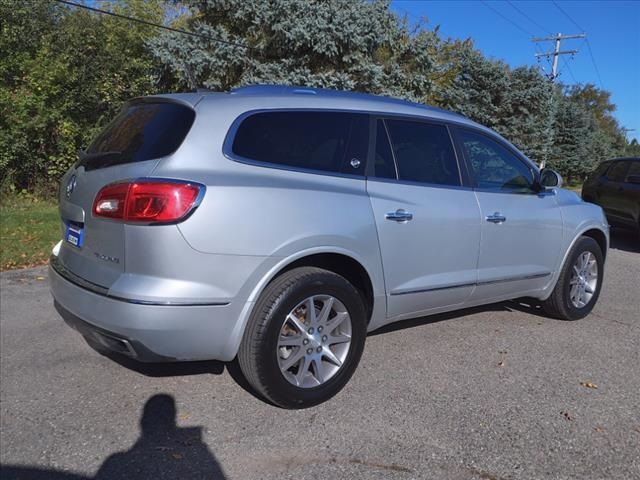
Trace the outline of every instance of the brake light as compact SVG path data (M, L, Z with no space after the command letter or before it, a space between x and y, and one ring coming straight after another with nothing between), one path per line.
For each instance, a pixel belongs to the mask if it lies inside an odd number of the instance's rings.
M98 192L93 205L93 216L136 222L174 222L180 220L196 206L196 202L200 193L205 187L194 183L160 180L139 180L131 182L126 182L107 185Z

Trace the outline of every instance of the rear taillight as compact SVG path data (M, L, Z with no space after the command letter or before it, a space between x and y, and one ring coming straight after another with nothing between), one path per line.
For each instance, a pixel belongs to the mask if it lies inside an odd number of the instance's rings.
M196 205L200 192L204 193L204 186L188 182L145 179L108 185L99 191L93 205L93 216L119 219L124 221L139 222L159 223L175 222L185 217Z

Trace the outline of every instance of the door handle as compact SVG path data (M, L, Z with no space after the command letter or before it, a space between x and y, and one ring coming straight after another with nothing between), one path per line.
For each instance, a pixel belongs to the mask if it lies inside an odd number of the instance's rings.
M506 217L498 212L496 212L492 215L490 215L486 216L486 220L489 222L498 224L506 222Z
M413 219L413 214L402 209L399 209L394 212L389 212L385 215L385 219L395 221L399 223L406 223Z

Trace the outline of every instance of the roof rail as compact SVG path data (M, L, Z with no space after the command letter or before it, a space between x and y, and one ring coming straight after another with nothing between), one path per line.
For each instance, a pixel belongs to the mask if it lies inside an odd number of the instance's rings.
M229 94L250 95L276 95L299 94L338 97L358 98L385 103L389 103L408 106L441 112L466 118L464 115L444 109L402 99L393 97L377 95L359 92L336 90L312 87L262 84L239 87L231 90Z

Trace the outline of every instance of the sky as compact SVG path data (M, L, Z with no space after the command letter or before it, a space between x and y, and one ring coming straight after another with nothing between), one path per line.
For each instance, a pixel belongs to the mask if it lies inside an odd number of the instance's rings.
M558 33L567 34L586 33L593 57L584 39L562 41L561 50L578 49L576 56L564 55L559 58L559 80L566 84L592 83L612 92L612 102L618 106L615 115L623 127L634 130L627 132L628 138L640 139L640 0L614 1L556 0L560 10L552 1L530 0L521 1L467 0L392 0L391 8L399 14L408 16L409 22L414 23L426 16L428 29L440 25L441 36L463 39L471 38L477 48L489 57L502 60L512 66L538 65L534 53L552 51L554 42L532 43L532 36L543 37ZM543 60L538 64L550 72L550 65Z

